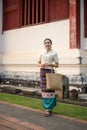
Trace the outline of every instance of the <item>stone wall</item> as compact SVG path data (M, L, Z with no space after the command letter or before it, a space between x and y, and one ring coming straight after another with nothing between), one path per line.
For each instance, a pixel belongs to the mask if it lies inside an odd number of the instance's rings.
M3 71L5 72L1 72L0 75L0 83L2 84L6 83L4 84L11 84L9 83L14 84L11 82L18 82L17 85L22 85L22 83L25 87L26 86L26 82L35 82L37 84L36 82L40 82L40 73L38 72L33 72L21 71L23 72L19 71ZM69 84L70 85L79 86L84 85L82 86L87 85L87 74L80 74L78 75L63 75L63 85Z
M15 71L11 72L13 71L8 72L10 71L7 71L0 73L0 83L3 84L7 84L19 86L35 87L40 87L40 76L39 72L21 72Z

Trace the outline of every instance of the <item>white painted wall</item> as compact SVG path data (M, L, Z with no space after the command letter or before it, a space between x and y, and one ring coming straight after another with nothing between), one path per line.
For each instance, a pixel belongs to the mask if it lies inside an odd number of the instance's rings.
M0 71L34 71L39 71L39 68L35 66L37 64L39 56L41 52L44 47L43 43L44 39L48 37L52 39L53 43L53 49L58 53L59 59L59 63L60 65L57 71L59 73L71 75L72 74L79 74L81 71L82 70L80 66L79 68L79 61L77 57L80 55L80 50L78 49L69 49L69 20L63 20L65 21L61 21L43 24L35 26L28 27L17 29L6 31L3 32L3 34L0 34L0 64L2 64L4 65L0 67ZM86 63L85 61L85 60L83 61ZM83 68L85 71L84 67ZM84 55L85 57L85 54ZM32 65L33 64L33 67Z
M1 47L0 52L15 53L16 52L20 53L21 52L29 52L27 53L34 51L41 50L41 49L43 46L43 40L48 37L51 38L54 44L55 48L62 49L68 49L69 47L69 20L64 20L66 21L55 22L44 24L39 25L35 26L26 27L24 28L18 29L7 31L6 30L3 34L3 47Z
M13 74L21 75L25 75L25 73L38 72L40 68L38 66L37 68L37 63L40 53L43 48L44 47L43 42L45 38L51 38L53 42L53 49L58 53L59 59L59 67L56 71L59 73L66 75L77 75L81 73L86 75L87 73L87 51L83 50L87 48L87 39L84 38L84 32L83 25L84 27L83 14L83 3L81 6L81 48L83 49L70 49L69 46L69 24L69 20L60 21L43 24L34 26L26 27L18 29L11 30L2 32L2 0L0 0L0 73L3 72L5 72L8 76L11 72L11 76ZM77 57L80 57L78 56L83 56L82 65L79 65L79 61ZM83 2L82 0L80 1Z
M57 51L62 49L63 50L69 49L69 20L65 20L63 21L55 22L43 24L35 26L27 27L19 29L10 30L8 31L4 31L2 35L0 36L3 38L0 38L0 51L3 61L2 59L2 63L6 64L25 63L36 63L37 58L40 54L41 51L44 47L43 42L45 38L51 38L53 42L53 48Z
M79 66L79 61L77 57L81 55L84 56L83 63L83 64L87 64L87 58L86 60L87 52L82 50L76 49L69 49L69 20L60 21L43 24L38 25L34 26L26 27L23 28L6 31L5 30L2 35L2 31L2 18L1 20L2 14L2 1L0 0L0 72L7 71L39 71L39 69L36 65L40 54L43 48L44 47L43 42L45 38L51 38L53 42L53 49L58 53L59 59L59 67L57 70L58 73L61 73L67 75L67 74L70 75L82 73L87 73L87 65L81 66ZM81 27L81 48L86 48L87 44L86 43L86 39L84 39L83 34L84 33L83 26L83 20L82 15L83 7L81 4L81 18L82 22Z

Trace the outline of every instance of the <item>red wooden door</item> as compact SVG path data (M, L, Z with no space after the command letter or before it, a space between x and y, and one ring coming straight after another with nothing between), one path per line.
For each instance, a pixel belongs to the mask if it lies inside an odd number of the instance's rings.
M19 0L3 0L3 30L13 29L14 28L18 28L19 26Z
M48 11L48 20L51 21L61 20L69 18L69 0L49 0Z

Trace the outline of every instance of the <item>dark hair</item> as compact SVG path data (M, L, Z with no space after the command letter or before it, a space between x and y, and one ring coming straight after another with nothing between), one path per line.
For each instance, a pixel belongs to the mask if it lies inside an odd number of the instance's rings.
M52 45L52 40L50 38L46 38L44 41L44 44L46 40L49 40Z

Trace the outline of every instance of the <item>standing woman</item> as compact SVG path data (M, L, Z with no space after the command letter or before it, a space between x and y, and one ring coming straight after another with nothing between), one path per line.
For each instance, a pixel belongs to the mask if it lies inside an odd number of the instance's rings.
M44 45L45 49L40 56L38 63L38 64L40 68L40 73L41 83L42 97L42 101L44 109L45 109L44 114L46 116L50 116L52 112L52 110L56 105L56 100L57 102L56 97L55 90L50 89L46 89L46 73L54 73L54 69L52 68L57 67L58 67L58 57L56 52L52 50L52 43L51 39L47 38L44 40Z

